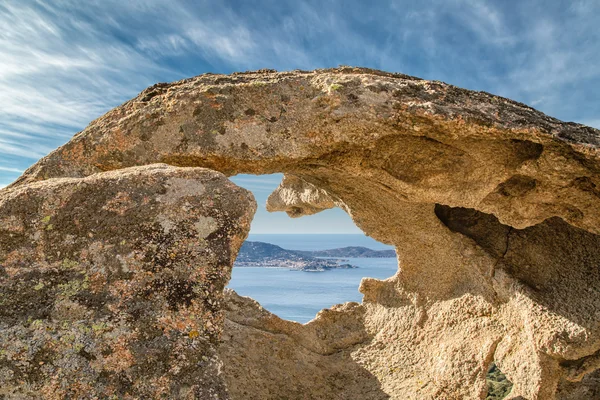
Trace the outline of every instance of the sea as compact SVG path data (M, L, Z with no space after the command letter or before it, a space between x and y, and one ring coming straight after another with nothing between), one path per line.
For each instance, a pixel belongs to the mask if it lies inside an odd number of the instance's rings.
M292 271L286 268L269 268L253 267L233 268L232 278L228 286L243 296L248 296L256 300L266 309L284 319L305 323L314 318L319 310L350 301L360 302L363 295L357 291L362 277L384 279L394 275L397 270L397 260L393 258L344 258L348 263L360 267L355 269L336 269L320 272ZM369 237L359 234L250 234L248 240L265 242L277 245L285 249L296 250L323 250L351 246L362 246L377 250L393 249L393 247L376 241Z

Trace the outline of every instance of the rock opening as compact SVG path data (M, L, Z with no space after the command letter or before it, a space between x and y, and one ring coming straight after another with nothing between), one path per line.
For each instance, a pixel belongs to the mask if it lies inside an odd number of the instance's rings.
M267 213L265 206L268 195L277 189L281 180L279 175L258 176L252 175L240 175L230 178L237 184L254 192L258 205L249 237L241 248L235 263L229 287L242 296L249 296L256 300L266 309L284 319L305 323L313 319L323 309L349 301L360 302L363 296L357 291L361 280L365 277L384 279L391 277L397 272L397 260L394 248L378 242L364 235L347 214L338 208L320 209L310 206L314 196L308 192L289 193L290 196L302 197L303 207L311 207L309 215L301 219L291 219L283 213Z
M488 390L487 393L486 400L500 400L506 398L510 392L512 388L512 384L497 366L494 362L492 364L486 376Z

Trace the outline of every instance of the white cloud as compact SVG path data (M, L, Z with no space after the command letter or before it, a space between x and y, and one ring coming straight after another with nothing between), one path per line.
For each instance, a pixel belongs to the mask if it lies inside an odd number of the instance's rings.
M0 67L0 168L14 168L2 154L27 158L31 162L49 152L85 126L90 121L133 95L155 80L151 74L164 69L133 49L110 38L108 34L89 22L85 22L86 18L75 18L70 12L81 12L89 7L88 13L96 11L91 3L55 2L51 4L24 1L3 3L0 7L0 52L2 59Z
M242 174L234 176L228 178L238 185L254 192L260 192L262 195L267 194L267 195L274 191L279 185L284 175L280 174L260 175L261 176L251 175Z
M24 171L22 170L17 168L3 167L0 166L0 171L12 172L21 173Z
M7 155L17 156L33 160L37 160L50 152L53 148L36 144L27 146L23 146L23 143L19 141L14 141L8 140L4 138L0 138L0 154L9 154ZM5 163L2 163L3 168L12 168L10 167L4 167Z
M504 17L498 9L494 8L493 3L491 4L478 0L463 0L449 3L455 7L452 11L465 27L467 27L475 33L480 41L490 44L503 46L513 44L517 41L516 35L507 28Z
M210 64L222 63L236 69L254 69L280 66L286 63L294 68L310 68L315 63L299 44L294 42L300 38L290 36L284 23L269 27L250 16L241 15L239 11L224 7L215 11L212 6L198 7L206 12L202 15L194 14L184 7L169 7L162 9L156 9L152 12L160 13L160 32L154 35L138 37L136 43L136 49L151 54L156 57L168 55L179 56L187 54L198 54ZM306 15L303 6L299 4L296 18L303 19L302 26L306 27L323 25L310 20L313 16ZM291 18L287 17L283 20L289 22Z

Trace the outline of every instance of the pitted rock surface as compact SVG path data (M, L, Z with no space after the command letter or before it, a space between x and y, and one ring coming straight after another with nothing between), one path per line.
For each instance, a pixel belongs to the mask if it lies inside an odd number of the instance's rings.
M208 74L169 84L157 84L94 122L65 145L35 164L5 192L55 178L80 178L106 171L160 162L179 166L206 167L231 175L239 173L264 174L282 171L287 176L268 201L268 208L296 217L336 206L343 208L366 234L396 247L400 266L396 275L384 281L366 278L360 285L364 303L336 308L334 319L322 314L305 327L265 316L255 303L235 300L225 327L232 332L219 350L233 398L327 398L339 388L336 398L354 398L340 387L351 387L352 375L365 384L358 392L396 399L476 399L485 398L485 374L493 360L514 384L509 398L541 399L570 398L597 391L595 373L600 365L600 253L600 131L577 124L561 122L520 103L481 92L473 92L442 83L366 69L345 67L331 70L276 72L268 70L224 76ZM305 368L289 373L298 356L308 365L326 365L340 374L317 376L317 369ZM166 219L160 226L166 230L176 227ZM276 341L277 352L270 351L270 338Z
M252 194L230 183L221 173L201 168L177 168L161 164L98 174L85 178L56 179L24 185L0 193L0 397L10 399L136 399L143 398L222 399L228 397L220 372L220 362L214 351L223 327L223 315L220 309L223 288L229 279L233 261L248 231L255 207Z

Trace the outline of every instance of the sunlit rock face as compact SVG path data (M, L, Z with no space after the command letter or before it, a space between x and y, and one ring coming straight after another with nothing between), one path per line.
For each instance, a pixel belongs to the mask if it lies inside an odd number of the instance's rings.
M98 173L160 162L178 166L205 167L230 175L241 173L263 174L283 172L287 177L269 199L267 208L296 217L336 206L343 208L363 231L378 240L396 246L399 260L398 274L384 281L365 279L360 286L364 301L320 313L316 320L302 327L264 313L256 303L228 294L226 329L218 352L223 363L223 377L233 398L354 398L351 393L360 392L360 398L427 399L481 399L486 395L485 375L493 360L514 384L509 398L542 399L570 399L597 390L593 372L600 366L600 131L556 120L522 104L504 98L398 74L347 67L332 70L277 72L268 70L228 75L205 75L170 84L158 84L100 118L66 144L37 163L3 194L63 177L93 179ZM118 373L134 374L132 364ZM164 368L170 370L172 361L164 359Z
M221 364L214 351L222 333L223 315L220 309L223 288L230 277L232 262L248 231L255 207L252 194L230 183L221 173L201 168L179 168L162 165L151 165L103 173L84 178L53 179L19 186L0 193L0 397L11 399L181 398L186 399L226 398L227 394L220 372Z

